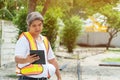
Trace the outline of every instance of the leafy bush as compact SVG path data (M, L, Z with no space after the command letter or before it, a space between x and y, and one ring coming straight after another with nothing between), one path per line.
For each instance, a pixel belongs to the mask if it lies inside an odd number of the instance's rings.
M1 16L0 14L0 19L8 20L12 20L13 19L13 15L8 9L4 8L2 8L1 10L0 8L0 12ZM13 12L14 12L14 11L13 10Z
M47 37L51 44L53 50L54 48L55 50L55 43L57 36L59 28L59 26L57 24L57 19L61 17L62 17L63 14L61 9L59 8L50 8L46 13L44 17L45 21L44 19L45 23L44 21L44 28L42 34L46 36L47 36Z
M19 35L23 32L26 32L27 30L27 26L26 28L27 24L26 22L27 10L25 9L23 9L19 11L16 16L13 20L14 24L16 24L18 29L19 29L19 33L18 31Z
M73 16L70 18L65 20L65 27L63 29L62 38L63 44L67 47L68 51L69 52L73 52L73 49L75 46L77 38L78 37L81 30L81 25L82 23L79 17L80 16Z
M16 9L16 5L14 0L0 0L0 19L9 20L13 20L13 17L17 14L15 13Z

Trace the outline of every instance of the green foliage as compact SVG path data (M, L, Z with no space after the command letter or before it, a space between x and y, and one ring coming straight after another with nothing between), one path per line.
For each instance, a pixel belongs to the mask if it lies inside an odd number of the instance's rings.
M13 15L8 9L4 8L0 9L0 15L1 13L0 17L1 19L8 20L12 20L13 19Z
M52 0L51 3L50 7L51 6L57 6L61 7L66 15L67 16L75 15L79 15L83 18L88 18L88 15L91 15L95 13L99 10L99 8L103 7L105 5L111 3L109 4L116 3L114 2L119 0L110 1L112 0L61 0L55 1L57 0Z
M120 49L114 49L116 50L113 49L109 49L109 52L111 52L115 53L120 52Z
M13 21L14 23L15 25L16 23L18 30L19 28L19 35L23 32L27 31L27 27L25 26L27 26L26 22L27 10L25 9L21 9L23 10L20 10L16 16Z
M76 16L76 14L81 16L83 18L87 18L87 17L92 15L100 11L98 10L102 7L106 6L108 4L114 5L120 0L73 0L73 4L70 6L68 7L72 7L67 9L66 7L63 9L66 9L65 12L68 16L68 14L71 15L75 14ZM63 3L65 4L64 5L69 5L67 4ZM64 4L60 5L62 6ZM64 2L63 0L62 2ZM71 10L68 10L69 9Z
M22 7L26 8L27 6L27 1L25 0L0 0L0 15L1 13L0 18L3 19L8 20L12 20L15 15L16 17L17 12L16 11L21 9ZM17 8L18 8L18 9L17 10Z
M43 6L39 5L36 6L36 11L41 12L42 12Z
M0 0L0 9L4 7L4 1L2 0Z
M57 36L59 28L59 26L57 24L57 19L61 17L62 17L63 14L61 9L56 7L57 8L50 8L46 13L44 17L44 22L45 20L44 24L44 28L42 34L46 36L47 36L47 37L49 40L53 49L55 49L55 43Z
M120 12L116 10L113 9L114 6L112 5L107 5L105 6L100 9L100 12L107 17L107 23L109 24L110 28L119 29L120 29L120 25L119 27L120 23Z
M13 14L11 14L15 11L12 9L11 8L12 12L11 12L9 8L8 10L9 7L7 6L9 6L7 1L1 0L0 3L1 4L0 7L0 15L1 13L0 18L3 19L8 20L12 20L13 16ZM9 5L11 2L10 0ZM10 6L11 6L11 5L10 4Z
M65 28L64 26L62 36L63 44L67 47L68 51L69 52L73 52L73 48L75 47L77 38L79 35L81 31L81 27L82 23L79 17L77 16L73 16L68 19L66 19L65 24Z
M42 10L44 7L45 0L38 0L37 3L36 7L36 11L41 12L42 12Z
M114 6L110 4L105 6L101 8L100 9L100 13L101 13L107 17L106 22L107 20L106 25L108 28L107 27L107 32L108 32L110 37L109 37L106 49L108 50L111 42L113 38L117 36L117 34L120 30L120 12L114 9L116 7Z

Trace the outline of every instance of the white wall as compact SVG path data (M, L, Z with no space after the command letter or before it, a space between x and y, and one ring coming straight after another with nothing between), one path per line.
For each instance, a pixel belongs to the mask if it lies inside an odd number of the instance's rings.
M78 39L77 43L79 44L83 43L84 44L93 45L106 44L107 44L109 38L109 34L104 32L85 32L87 33L83 33ZM117 37L113 38L113 40L111 42L111 46L120 47L120 31L117 35Z
M0 23L2 27L2 41L1 52L0 56L1 54L1 62L0 60L1 64L1 65L6 64L10 62L14 61L14 52L15 44L17 35L17 31L18 33L16 26L15 28L15 24L14 26L13 23L9 21L2 21L1 19Z
M112 43L111 41L111 45L118 47L120 47L120 31L117 35L117 37L113 38Z

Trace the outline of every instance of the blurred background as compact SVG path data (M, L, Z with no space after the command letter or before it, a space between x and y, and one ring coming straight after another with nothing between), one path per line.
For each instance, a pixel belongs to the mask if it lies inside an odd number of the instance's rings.
M8 67L13 64L13 69L14 67L14 50L16 41L17 41L19 35L23 32L27 31L26 25L26 18L27 14L33 11L37 11L41 13L44 17L44 28L42 34L46 36L48 38L60 64L60 68L62 65L62 68L66 67L68 62L72 60L73 62L76 61L75 66L80 67L81 59L92 55L98 55L98 53L108 53L110 52L115 53L119 53L120 49L119 50L120 44L120 0L0 0L0 64L1 70L5 71L4 70L4 67ZM110 57L110 59L107 58L102 61L106 61L115 62L115 61L119 62L120 58L115 59ZM106 78L102 79L100 78L102 74L98 71L97 70L98 77L94 80L104 80L108 78ZM77 78L74 77L70 79L72 80L83 79L87 77L81 78L83 77ZM16 79L15 73L12 74L14 75L8 75L9 77L13 76L13 78L9 80L14 80L14 76ZM78 71L80 70L76 68L72 69L73 73L74 71ZM75 76L83 75L76 72ZM5 80L5 79L1 74L1 79ZM68 59L65 63L63 58ZM65 73L62 73L62 75L66 74L69 72ZM119 56L118 54L115 56ZM10 68L10 70L14 70L12 69ZM68 69L66 71L70 69L68 67ZM65 80L65 78L62 79ZM71 69L72 65L70 68Z

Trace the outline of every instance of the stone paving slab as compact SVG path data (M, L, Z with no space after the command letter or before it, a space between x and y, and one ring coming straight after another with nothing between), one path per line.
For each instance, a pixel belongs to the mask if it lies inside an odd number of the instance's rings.
M61 71L60 71L62 78L62 80L78 80L77 75L77 60L69 59L60 59L62 60L58 60L59 65L61 66L67 63L69 64L65 67L67 68L65 68ZM50 80L57 80L56 76L53 76L53 78L52 76Z
M76 60L68 59L63 59L59 58L58 60L59 66L61 66L68 62L69 63L66 68L61 71L60 71L62 78L62 80L68 80L66 79L73 80L77 80L77 69L76 64L77 66L77 61ZM9 77L7 76L15 76L16 75L15 72L15 63L13 62L11 63L10 63L7 65L2 66L0 69L0 80L17 80L17 78ZM54 74L54 76L49 79L51 80L57 80L56 76Z
M117 57L119 54L120 56L120 54L106 53L102 54L100 54L88 57L82 60L81 59L82 73L82 80L120 80L120 75L119 77L120 71L120 67L109 67L107 66L108 67L104 66L99 66L100 62L101 64L102 59L107 58L109 58L113 56L113 57Z

